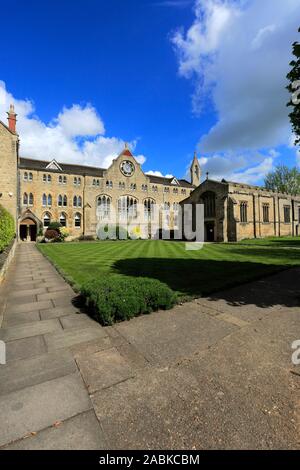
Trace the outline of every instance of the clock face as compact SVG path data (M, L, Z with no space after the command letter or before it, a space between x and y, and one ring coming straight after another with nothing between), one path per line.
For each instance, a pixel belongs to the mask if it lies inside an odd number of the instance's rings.
M134 173L135 169L133 163L127 160L125 161L123 161L120 166L121 172L126 176L130 176Z

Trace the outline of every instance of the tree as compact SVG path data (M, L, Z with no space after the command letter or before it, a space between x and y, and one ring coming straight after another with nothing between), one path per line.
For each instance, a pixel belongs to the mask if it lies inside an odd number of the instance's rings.
M295 136L295 145L300 144L300 42L293 42L293 54L296 58L290 62L291 69L287 76L287 78L290 82L287 88L291 95L291 99L287 105L292 107L293 109L289 115L290 120L292 125L293 132ZM298 31L300 33L300 27Z
M265 185L266 189L282 193L287 193L293 195L300 194L300 171L296 168L298 167L290 168L284 165L278 165L273 172L268 173L265 178Z

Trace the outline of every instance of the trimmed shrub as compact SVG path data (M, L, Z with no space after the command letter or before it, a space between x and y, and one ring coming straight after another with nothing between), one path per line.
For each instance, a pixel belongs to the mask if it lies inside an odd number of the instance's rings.
M106 279L101 280L95 279L87 281L81 288L81 294L85 301L86 306L89 308L91 314L97 321L103 325L110 325L116 322L127 320L136 316L154 311L160 309L169 309L173 307L177 300L176 294L165 284L155 279L139 277L117 277L111 276Z
M50 240L55 240L59 238L59 232L57 230L51 229L47 229L44 236L45 236L45 239Z
M2 252L5 247L9 245L10 241L11 242L15 235L15 223L12 215L5 209L0 205L0 252Z

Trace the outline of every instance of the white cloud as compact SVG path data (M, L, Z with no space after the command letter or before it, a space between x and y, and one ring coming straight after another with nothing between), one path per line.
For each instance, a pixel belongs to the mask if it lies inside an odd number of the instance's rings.
M163 175L160 171L156 171L150 170L145 173L148 175L156 176L160 177L171 178L174 176L171 174L169 174Z
M286 75L288 71L292 44L298 38L299 16L299 0L276 1L272 0L249 0L245 1L227 0L195 0L195 20L187 31L179 30L173 36L172 40L177 53L179 73L184 77L193 79L195 86L193 101L193 107L201 110L204 100L207 108L207 97L211 100L217 115L217 122L200 141L201 152L224 152L275 147L281 144L288 144L290 133L290 126L286 104L288 100L288 93L286 89Z
M60 113L48 123L42 122L35 113L33 101L17 99L6 89L4 81L0 81L0 119L6 123L6 111L13 102L17 115L17 129L20 136L20 156L48 160L55 158L59 161L63 162L78 163L106 168L111 164L112 160L118 156L125 146L122 138L104 136L105 130L103 121L93 106L89 104L82 106L75 104L68 108L64 107ZM144 163L146 159L143 155L138 155L136 160L140 163ZM133 152L136 147L137 140L128 143Z

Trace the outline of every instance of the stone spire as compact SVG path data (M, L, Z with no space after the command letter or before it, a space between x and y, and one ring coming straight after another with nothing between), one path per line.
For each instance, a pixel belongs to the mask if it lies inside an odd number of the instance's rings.
M194 157L190 168L191 180L191 184L196 185L194 186L199 186L200 182L200 178L201 174L199 163L197 156L197 152L195 150L194 155Z

